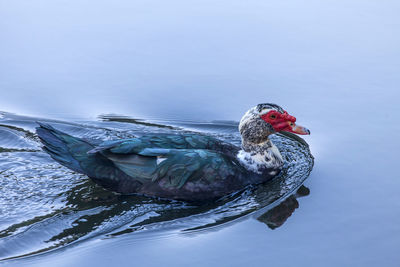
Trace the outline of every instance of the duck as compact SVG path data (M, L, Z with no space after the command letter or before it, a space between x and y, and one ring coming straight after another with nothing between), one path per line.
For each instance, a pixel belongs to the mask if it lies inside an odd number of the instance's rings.
M296 124L296 118L290 115L281 106L271 103L262 103L248 110L240 120L239 127L242 142L240 147L211 136L198 133L166 134L150 134L134 138L103 141L79 138L70 135L55 128L48 123L38 122L36 133L43 145L42 149L60 164L76 172L86 175L94 182L109 190L123 194L135 194L167 199L187 201L212 201L241 190L248 186L263 183L278 175L284 163L283 159L278 149L269 139L270 135L283 131L303 135L309 135L310 131L306 128Z

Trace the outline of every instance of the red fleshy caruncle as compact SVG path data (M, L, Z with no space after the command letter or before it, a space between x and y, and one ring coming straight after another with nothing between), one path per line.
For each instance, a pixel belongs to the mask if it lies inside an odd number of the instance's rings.
M296 121L296 117L289 115L285 110L283 114L275 110L272 110L267 113L262 115L261 114L261 118L268 123L271 124L275 131L277 132L285 130L291 130L290 122L294 123Z

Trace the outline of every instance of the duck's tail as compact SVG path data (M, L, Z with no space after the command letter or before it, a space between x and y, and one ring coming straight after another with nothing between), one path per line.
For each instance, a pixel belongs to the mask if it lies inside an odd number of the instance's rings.
M55 160L61 164L77 172L81 173L86 174L81 165L80 166L80 162L84 161L88 156L86 152L94 148L92 145L79 138L74 137L62 132L55 129L48 124L37 122L40 126L35 129L40 139L44 146L43 149Z
M128 192L132 192L142 185L141 183L126 174L115 166L113 162L100 153L86 153L96 147L88 141L69 135L54 128L48 124L37 122L40 126L35 129L41 141L44 145L43 149L55 160L61 164L77 172L85 174L91 178L95 182L111 190L123 193Z

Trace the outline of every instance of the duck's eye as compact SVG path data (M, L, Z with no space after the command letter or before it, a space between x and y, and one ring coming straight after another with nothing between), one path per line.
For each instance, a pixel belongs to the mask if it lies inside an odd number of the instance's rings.
M294 127L292 126L294 126L294 123L292 122L290 122L290 126Z
M271 114L270 117L272 119L276 119L276 115L275 114Z

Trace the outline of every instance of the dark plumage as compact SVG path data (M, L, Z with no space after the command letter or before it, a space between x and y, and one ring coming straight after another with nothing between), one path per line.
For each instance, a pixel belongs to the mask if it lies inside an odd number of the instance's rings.
M281 113L285 113L284 112L283 108L278 105L271 103L264 103L262 104L258 104L257 107L256 106L258 112L262 112L265 109L272 109L276 110Z
M99 145L97 141L85 140L71 136L58 130L47 124L40 123L36 131L44 146L44 150L55 160L61 164L77 172L85 174L97 183L110 190L122 193L136 193L172 199L199 201L214 199L241 189L250 184L257 184L268 180L279 172L279 165L267 165L281 155L275 155L267 135L273 133L273 128L267 123L246 117L246 121L253 129L243 130L247 127L242 125L241 132L245 130L244 145L254 150L248 153L240 148L212 137L198 134L184 134L180 135L168 134L150 135L136 138L103 142ZM241 157L237 156L242 153Z
M199 201L216 198L241 189L250 183L259 183L270 178L251 175L239 162L235 156L240 149L228 143L223 142L212 137L194 134L145 136L140 138L129 139L114 141L107 141L97 146L88 141L77 138L57 130L47 124L40 123L37 133L44 145L44 149L50 156L61 164L73 170L87 175L97 183L110 190L122 193L140 193L148 195L174 199L191 200Z

